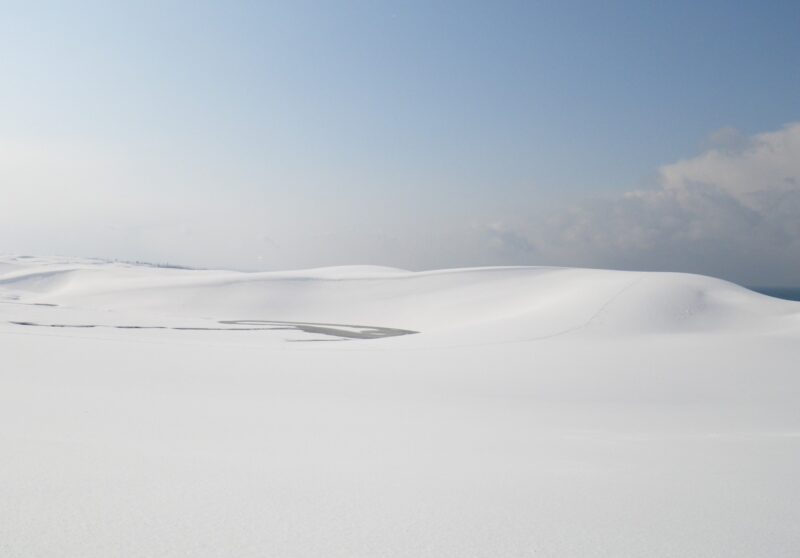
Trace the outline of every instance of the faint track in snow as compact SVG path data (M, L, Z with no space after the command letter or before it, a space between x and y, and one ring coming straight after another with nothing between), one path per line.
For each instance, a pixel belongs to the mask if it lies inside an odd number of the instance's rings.
M248 326L252 325L256 327L216 327L170 326L124 325L90 324L71 324L41 323L29 321L8 321L13 325L32 327L63 328L79 328L83 329L100 328L127 329L131 330L144 329L150 330L154 329L184 331L300 331L304 333L324 335L336 338L340 340L359 339L366 340L420 333L412 330L372 326L345 324L261 320L219 320L220 324ZM309 341L313 340L291 340L295 342Z

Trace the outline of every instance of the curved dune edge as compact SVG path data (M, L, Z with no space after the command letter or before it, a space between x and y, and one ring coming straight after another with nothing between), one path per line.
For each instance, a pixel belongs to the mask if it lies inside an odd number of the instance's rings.
M424 333L421 338L503 341L542 339L577 332L584 334L623 335L709 331L793 331L800 322L800 304L767 297L722 280L690 274L629 272L583 269L530 267L476 268L415 272L368 266L337 267L301 271L248 273L221 271L168 269L98 262L3 258L0 273L0 300L83 310L115 312L118 321L128 313L188 319L284 321L310 323L356 324ZM183 327L201 327L190 322Z

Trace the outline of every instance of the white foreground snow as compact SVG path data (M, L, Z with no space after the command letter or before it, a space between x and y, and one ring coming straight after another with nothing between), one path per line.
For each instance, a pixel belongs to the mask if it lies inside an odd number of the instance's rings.
M743 556L796 557L800 551L800 304L768 298L723 281L694 275L546 268L487 268L415 273L371 266L274 273L175 270L77 260L10 257L0 258L0 557L280 557ZM376 327L420 332L375 339L356 338Z

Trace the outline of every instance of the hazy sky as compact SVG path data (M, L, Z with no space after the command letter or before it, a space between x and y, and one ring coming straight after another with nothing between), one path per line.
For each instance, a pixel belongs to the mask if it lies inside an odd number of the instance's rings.
M551 264L702 272L752 284L800 284L800 125L800 25L800 2L566 2L230 2L45 2L0 2L0 252L137 258L200 266L263 269L369 263L416 269L472 265Z

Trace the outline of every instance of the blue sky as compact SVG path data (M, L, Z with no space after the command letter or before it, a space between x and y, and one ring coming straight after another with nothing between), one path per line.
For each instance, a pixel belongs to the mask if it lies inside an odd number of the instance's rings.
M540 250L530 223L544 221L588 200L661 188L660 168L718 149L719 138L746 142L800 120L800 3L780 2L159 2L4 2L0 28L0 150L0 185L9 195L0 250L177 260L196 265L269 268L370 262L414 268L485 264L622 265ZM761 277L678 262L633 260L623 265L730 274L738 280L793 281L800 273L781 271ZM482 231L512 230L522 249L512 252Z

